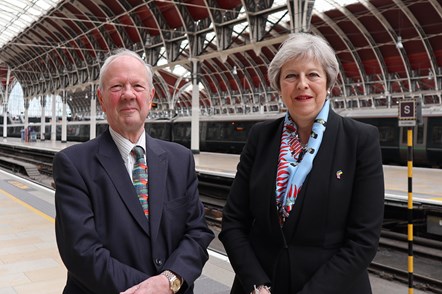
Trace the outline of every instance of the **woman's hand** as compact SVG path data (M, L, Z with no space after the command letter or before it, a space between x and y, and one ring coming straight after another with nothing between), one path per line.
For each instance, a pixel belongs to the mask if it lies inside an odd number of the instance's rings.
M255 289L250 293L253 294L271 294L270 289L270 287L263 285L261 285L257 287L255 285Z

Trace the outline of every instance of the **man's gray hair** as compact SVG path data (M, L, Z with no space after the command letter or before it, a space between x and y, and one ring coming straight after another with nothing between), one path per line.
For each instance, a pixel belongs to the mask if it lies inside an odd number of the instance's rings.
M130 50L123 48L122 48L114 50L111 55L107 57L102 66L100 70L99 77L99 84L98 86L101 91L103 90L103 81L102 79L110 64L116 59L123 56L128 56L132 57L136 59L146 67L148 83L151 90L153 87L153 73L151 65L150 65L143 60L138 54Z

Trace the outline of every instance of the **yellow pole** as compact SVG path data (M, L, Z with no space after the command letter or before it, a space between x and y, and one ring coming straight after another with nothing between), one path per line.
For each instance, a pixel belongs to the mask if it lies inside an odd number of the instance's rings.
M407 155L408 177L408 286L409 284L408 293L413 294L413 207L412 184L412 178L413 156L413 127L408 127L407 136Z

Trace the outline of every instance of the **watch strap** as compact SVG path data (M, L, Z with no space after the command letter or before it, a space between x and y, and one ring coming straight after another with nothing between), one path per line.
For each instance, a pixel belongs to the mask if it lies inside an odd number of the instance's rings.
M161 273L161 274L165 276L169 281L169 285L170 289L174 294L178 292L182 285L182 281L181 278L169 270L166 270Z

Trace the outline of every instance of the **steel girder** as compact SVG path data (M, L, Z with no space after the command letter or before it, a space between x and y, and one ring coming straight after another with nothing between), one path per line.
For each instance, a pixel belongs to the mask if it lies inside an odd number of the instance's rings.
M262 0L186 0L182 1L162 0L63 0L54 8L0 49L0 62L10 67L13 75L22 86L27 98L67 92L72 113L87 114L88 104L84 98L97 82L99 69L104 59L114 49L124 47L135 51L155 68L154 85L156 89L154 116L171 116L177 112L188 113L191 108L191 74L197 74L200 87L200 106L203 114L258 112L261 107L267 111L278 111L281 105L277 93L270 89L267 79L267 67L281 43L291 32L304 31L324 36L336 51L341 67L341 75L332 92L336 107L391 107L400 99L414 96L429 97L427 103L441 103L442 47L442 12L440 0L365 0L344 6L328 0L332 10L320 11L313 0L290 0L284 1ZM192 60L197 60L199 67L197 73L192 73ZM403 48L395 47L400 36Z

